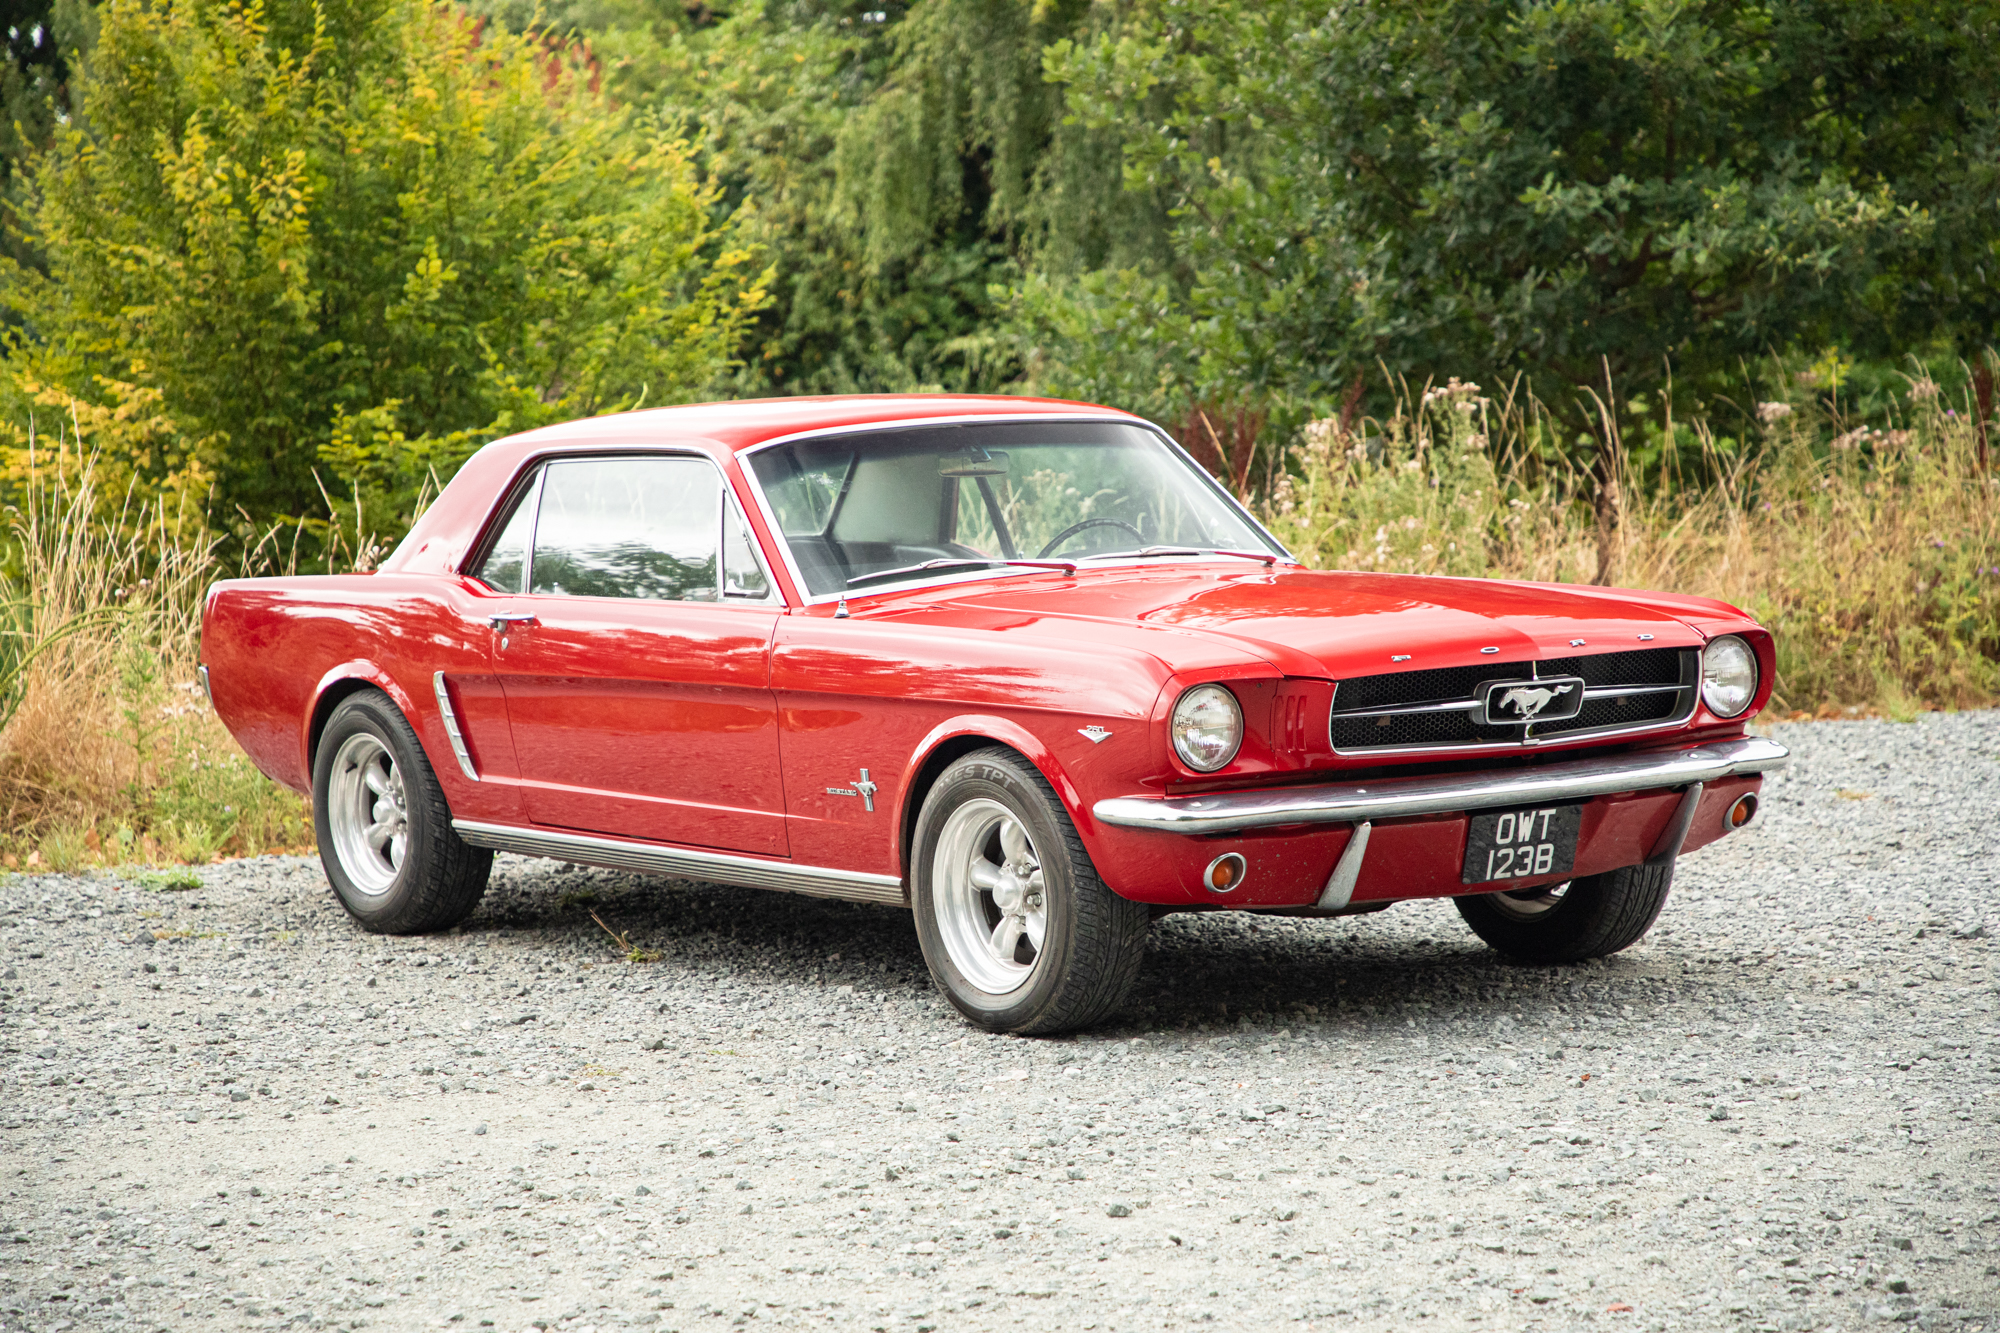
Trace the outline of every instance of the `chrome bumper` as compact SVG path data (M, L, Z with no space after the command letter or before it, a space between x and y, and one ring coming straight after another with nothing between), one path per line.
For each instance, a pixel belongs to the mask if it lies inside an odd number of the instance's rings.
M1121 796L1096 802L1092 812L1099 821L1116 826L1190 834L1207 834L1302 823L1346 823L1509 806L1578 800L1630 791L1679 788L1778 768L1788 762L1789 751L1769 739L1752 736L1682 749L1592 758L1495 773L1467 773L1357 784L1333 784L1180 797Z

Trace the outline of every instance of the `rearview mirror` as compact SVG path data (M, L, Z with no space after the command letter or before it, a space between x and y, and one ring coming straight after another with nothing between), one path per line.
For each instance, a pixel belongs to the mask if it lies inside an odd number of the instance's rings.
M1006 476L1009 470L1009 457L1005 452L974 449L965 454L941 457L939 461L939 475L946 478Z

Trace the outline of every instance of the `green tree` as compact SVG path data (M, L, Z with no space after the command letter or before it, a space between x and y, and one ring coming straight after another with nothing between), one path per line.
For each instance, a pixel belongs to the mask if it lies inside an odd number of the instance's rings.
M46 258L46 272L11 264L0 277L0 302L20 325L6 364L15 397L156 403L162 446L126 462L147 486L210 484L217 509L252 526L321 508L320 458L372 509L370 527L394 536L433 473L442 479L485 438L545 421L693 397L724 370L763 295L753 256L696 173L687 148L655 118L609 103L588 60L566 45L521 38L430 0L111 1L73 91L77 114L32 169L28 237Z
M1592 433L1607 377L1625 391L1719 392L1749 359L1796 345L1888 343L1936 330L1914 294L1933 281L1955 293L1974 337L1993 289L1992 112L2000 87L2000 29L1994 5L1845 0L1772 6L1733 0L1573 0L1492 4L1477 0L1248 4L1237 0L1143 0L1091 38L1052 46L1048 74L1068 87L1071 114L1122 139L1129 187L1165 193L1176 216L1167 257L1024 291L1021 310L1047 345L1045 382L1063 388L1065 365L1124 366L1134 394L1157 393L1162 376L1186 403L1214 399L1322 412L1379 361L1401 376L1521 375L1577 434Z

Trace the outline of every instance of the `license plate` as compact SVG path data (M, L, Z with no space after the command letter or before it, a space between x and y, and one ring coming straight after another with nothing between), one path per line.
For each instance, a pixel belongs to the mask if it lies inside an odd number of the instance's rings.
M1531 878L1564 873L1573 868L1581 820L1582 806L1569 805L1474 815L1470 820L1462 883Z

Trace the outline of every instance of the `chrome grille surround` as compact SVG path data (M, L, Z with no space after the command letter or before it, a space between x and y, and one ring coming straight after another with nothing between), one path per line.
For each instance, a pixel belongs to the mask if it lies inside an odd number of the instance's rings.
M1657 648L1531 661L1497 662L1360 677L1338 683L1329 720L1329 739L1335 754L1373 756L1444 751L1518 751L1549 744L1665 730L1686 722L1694 714L1701 679L1699 649ZM1536 680L1580 678L1586 688L1575 716L1499 724L1486 718L1486 699L1499 682L1533 688Z

